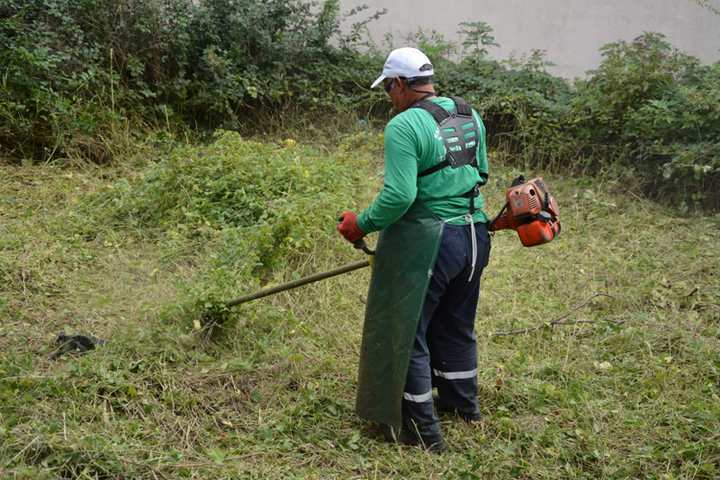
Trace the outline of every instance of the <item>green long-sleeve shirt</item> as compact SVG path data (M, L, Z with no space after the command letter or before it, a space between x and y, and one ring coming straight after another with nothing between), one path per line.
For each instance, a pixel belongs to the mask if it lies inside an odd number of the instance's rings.
M363 232L368 233L381 230L401 218L417 198L424 202L437 216L454 224L467 223L463 217L469 210L470 199L462 196L478 183L484 184L488 171L485 128L478 114L473 109L473 116L480 129L479 146L477 150L477 168L471 165L455 168L447 167L423 177L417 177L419 173L443 161L447 153L437 123L429 112L418 108L410 108L395 116L387 125L384 132L385 165L384 172L384 186L371 205L358 216L358 225ZM475 199L476 212L473 217L474 222L488 222L488 217L483 211L484 199L482 194ZM430 100L452 113L455 109L454 102L448 97L437 97Z

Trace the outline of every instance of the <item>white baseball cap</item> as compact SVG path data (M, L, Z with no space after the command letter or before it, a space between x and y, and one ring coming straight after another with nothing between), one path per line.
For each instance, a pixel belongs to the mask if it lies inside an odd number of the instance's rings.
M374 88L386 78L402 77L409 78L428 76L433 75L433 67L430 61L426 55L418 49L410 47L403 47L394 50L389 54L384 65L382 73L372 84L370 88Z

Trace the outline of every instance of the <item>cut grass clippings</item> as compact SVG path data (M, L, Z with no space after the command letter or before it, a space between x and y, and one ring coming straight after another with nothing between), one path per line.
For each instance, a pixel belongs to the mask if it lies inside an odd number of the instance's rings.
M719 223L717 217L686 217L638 197L610 178L581 178L543 172L560 202L563 231L556 242L536 248L523 248L511 230L495 234L490 263L485 273L477 322L481 423L469 425L445 416L441 421L450 449L442 457L385 442L353 412L361 329L369 271L361 270L234 308L220 340L208 341L194 329L195 307L205 293L226 299L363 258L335 234L333 223L308 225L292 223L293 194L286 194L281 219L296 238L282 243L272 229L252 238L265 243L268 265L246 265L232 253L248 247L246 226L225 224L219 211L199 221L191 205L214 206L201 198L203 177L171 224L143 225L138 205L153 198L139 197L130 210L125 202L143 187L143 173L0 166L0 454L0 478L319 478L708 478L720 476L720 282ZM382 183L376 137L359 135L332 152L303 147L264 146L273 155L302 172L305 164L316 172L355 171L335 186L323 178L324 199L311 218L332 218L345 207L363 207ZM110 341L87 355L48 359L59 332L92 334ZM495 154L491 182L484 190L490 214L499 210L503 189L520 173L508 159ZM228 185L232 162L253 162L252 145L236 160L233 151L202 150L198 155L219 155L209 185ZM159 171L163 163L145 167L156 175L183 175L182 169ZM302 195L312 195L315 182L295 183ZM302 223L310 203L294 212ZM192 146L174 155L195 154Z

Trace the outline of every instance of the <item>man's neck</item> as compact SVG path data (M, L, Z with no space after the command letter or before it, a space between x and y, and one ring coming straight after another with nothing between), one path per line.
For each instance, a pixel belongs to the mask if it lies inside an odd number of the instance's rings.
M436 94L433 88L432 87L426 90L421 90L413 89L414 96L413 101L414 102L420 101L422 99L430 98L436 96Z
M400 111L406 110L421 100L434 97L436 94L432 87L426 90L420 90L412 89L412 95L407 97L408 101L404 108Z

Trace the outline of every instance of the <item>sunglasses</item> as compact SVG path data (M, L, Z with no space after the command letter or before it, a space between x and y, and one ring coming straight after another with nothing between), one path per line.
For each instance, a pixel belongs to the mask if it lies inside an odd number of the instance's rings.
M394 81L396 79L392 78L390 79L385 79L384 82L384 88L385 92L389 94L393 87Z

